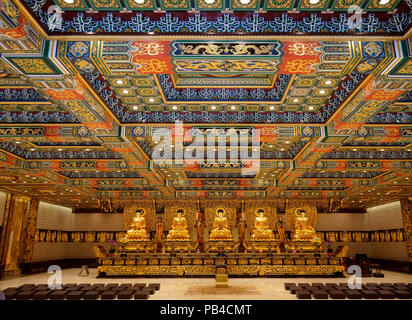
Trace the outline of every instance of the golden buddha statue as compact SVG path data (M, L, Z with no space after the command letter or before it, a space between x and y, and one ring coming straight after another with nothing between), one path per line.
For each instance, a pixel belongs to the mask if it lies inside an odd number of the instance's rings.
M187 221L183 214L185 214L183 209L178 209L177 212L177 216L173 219L172 228L169 232L167 236L167 240L169 241L173 241L177 240L180 241L184 240L185 241L189 241L190 239L190 235L187 228Z
M264 210L259 208L256 215L254 229L251 236L251 240L274 240L274 235L272 231L269 227L268 219L264 214Z
M230 231L227 219L224 214L225 214L223 209L218 209L215 217L214 220L212 228L210 232L209 239L213 241L214 240L232 241L233 237L231 231Z
M139 209L137 210L136 211L135 216L132 218L131 225L130 224L131 229L127 230L127 239L130 240L137 240L139 241L150 240L150 237L146 227L146 219L145 219L143 210Z
M295 212L296 217L295 220L295 229L293 238L296 240L310 240L314 239L315 235L315 231L313 227L309 225L309 219L306 215L306 214L305 210L301 209L297 209Z

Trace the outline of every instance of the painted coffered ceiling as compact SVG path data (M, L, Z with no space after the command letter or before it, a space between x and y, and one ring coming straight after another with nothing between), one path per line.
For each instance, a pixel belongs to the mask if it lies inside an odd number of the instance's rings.
M192 1L148 0L3 0L0 18L0 187L4 190L35 195L44 200L74 207L96 207L98 197L127 201L140 198L279 198L344 199L347 207L362 207L411 195L412 165L412 14L410 2L391 0L287 0L283 1L261 0L196 0ZM218 136L246 129L251 139L254 128L260 131L259 151L260 167L254 174L245 176L242 171L245 164L240 161L220 163L211 161L196 162L154 161L152 154L156 146L155 131L162 128L172 131L170 150L175 150L179 135L185 136L182 146L190 153L193 130ZM351 25L354 9L355 4L362 19L359 25ZM225 145L216 147L216 152L231 154L228 140ZM175 130L175 121L183 123L180 135Z

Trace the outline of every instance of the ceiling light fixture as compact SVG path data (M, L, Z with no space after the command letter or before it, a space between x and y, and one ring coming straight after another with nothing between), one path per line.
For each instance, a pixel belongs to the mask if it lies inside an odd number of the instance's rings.
M309 106L308 109L309 110L313 110L315 108L313 106Z
M325 94L327 92L324 90L320 90L319 93L321 94Z
M149 98L148 101L150 102L154 102L156 100L152 98Z
M121 80L116 80L116 83L120 85L122 85L124 82Z
M332 83L332 81L328 80L324 82L326 83L324 84L328 85Z

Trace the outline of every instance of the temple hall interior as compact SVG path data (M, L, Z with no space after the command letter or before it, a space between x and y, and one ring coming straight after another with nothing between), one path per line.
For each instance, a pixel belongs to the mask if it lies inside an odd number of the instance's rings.
M4 0L0 2L0 300L206 300L210 299L257 300L378 300L412 299L412 0Z

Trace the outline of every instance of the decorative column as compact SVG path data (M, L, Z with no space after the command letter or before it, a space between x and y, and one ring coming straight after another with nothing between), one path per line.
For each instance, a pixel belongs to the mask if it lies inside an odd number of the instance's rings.
M31 263L33 254L33 250L35 242L35 235L37 226L37 222L39 205L39 200L35 199L31 199L30 204L29 210L27 212L26 218L24 223L23 238L23 249L21 253L21 263Z
M2 276L15 275L20 274L20 264L22 256L26 251L25 239L27 239L24 233L26 227L25 223L30 221L30 225L33 226L33 219L28 219L29 215L30 204L31 198L26 196L13 194L11 196L9 204L5 213L1 241L2 239L1 248L2 249L1 256L1 270ZM36 220L37 218L37 209L36 212Z
M200 252L204 252L204 224L202 214L200 210L200 202L198 199L197 204L197 218L196 222L197 236L198 248Z
M403 222L405 239L404 239L406 243L409 257L409 262L412 262L412 201L408 199L400 199Z
M238 236L239 246L238 248L239 252L244 252L246 249L244 244L245 238L245 229L246 225L245 220L245 204L244 200L242 200L241 205L241 210L240 215L236 218L238 218Z

